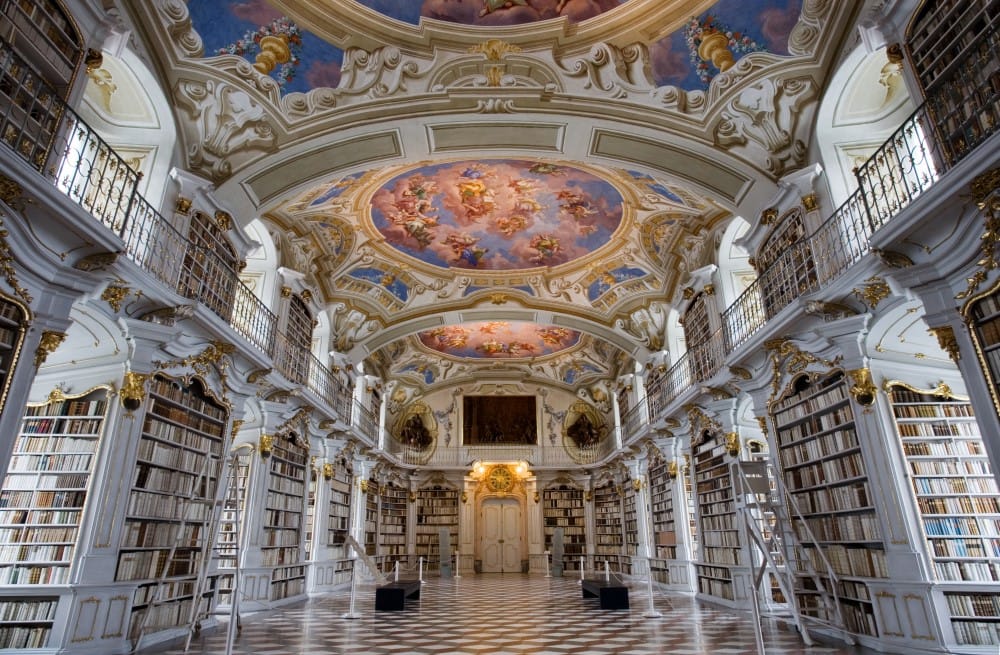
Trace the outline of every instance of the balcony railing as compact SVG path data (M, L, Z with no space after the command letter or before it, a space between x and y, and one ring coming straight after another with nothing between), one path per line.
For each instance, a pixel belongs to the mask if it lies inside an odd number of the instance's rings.
M821 289L871 252L871 237L928 190L943 176L999 130L1000 120L1000 71L994 53L1000 42L996 29L982 38L983 43L967 49L968 59L955 65L953 77L943 81L863 165L856 170L858 189L811 235L786 250L723 312L724 352L731 353L751 339L766 323L802 295ZM692 348L664 375L659 377L648 389L655 415L666 408L693 379L701 381L717 373L726 358L719 358L717 347ZM685 386L668 383L672 380L685 380Z
M346 417L351 395L335 375L311 355L308 349L292 344L276 329L277 319L214 251L197 246L186 238L139 193L140 176L48 86L12 49L8 43L0 39L0 139L13 154L35 169L59 191L123 240L123 255L178 294L197 301L228 323L238 334L273 360L277 369L295 382L305 385ZM220 278L202 281L204 285L181 284L181 275L189 258L214 264L208 269L229 272ZM208 302L204 292L210 283L216 293L221 289L231 293L230 303Z

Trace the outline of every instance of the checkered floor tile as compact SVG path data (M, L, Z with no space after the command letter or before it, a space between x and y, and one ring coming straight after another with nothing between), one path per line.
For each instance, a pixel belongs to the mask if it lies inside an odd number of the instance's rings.
M678 594L654 593L654 608L663 616L648 619L649 597L643 584L631 589L631 610L600 610L597 600L583 599L577 580L512 574L496 575L466 575L458 579L428 579L418 600L408 600L403 612L374 612L374 585L361 585L354 605L361 618L343 618L350 608L349 591L330 594L279 609L245 616L232 652L236 655L416 655L662 655L757 655L750 615L721 609ZM871 651L830 645L806 647L796 633L766 620L764 639L767 655L860 655ZM225 652L226 631L224 626L194 640L189 654L217 655ZM143 651L145 655L182 655L183 649L177 645Z

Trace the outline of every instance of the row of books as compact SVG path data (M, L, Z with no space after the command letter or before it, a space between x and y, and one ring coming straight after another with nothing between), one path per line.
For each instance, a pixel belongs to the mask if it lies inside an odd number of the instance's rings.
M712 564L723 564L737 566L741 564L741 555L742 549L737 547L714 547L704 546L701 551L701 561Z
M154 378L150 384L150 394L180 404L183 409L199 413L224 423L226 419L226 413L224 409L206 400L192 387L185 387L160 378Z
M741 543L738 531L734 530L706 530L702 532L702 544L707 547L726 547L735 548L740 547Z
M267 491L266 507L269 509L301 512L303 508L303 496L272 490Z
M779 444L783 446L799 440L812 438L821 433L852 425L854 420L853 412L849 404L845 400L842 406L829 410L825 413L816 415L805 415L798 422L780 424L777 431Z
M858 449L859 445L856 432L852 430L838 430L823 434L812 440L800 441L779 448L779 458L783 467L790 467L811 461Z
M95 401L79 399L37 405L28 405L23 413L26 418L43 416L52 417L64 417L87 416L103 417L107 408L107 400L101 400Z
M266 522L263 524L269 528L279 529L277 528L300 528L302 516L301 512L293 511L270 509L266 509L264 518Z
M823 547L822 553L836 574L846 576L872 578L888 578L888 569L885 552L880 548L832 544ZM826 569L825 565L818 549L811 547L802 548L809 558L814 570L822 571Z
M130 519L183 520L205 522L208 518L210 509L206 503L189 503L185 498L141 490L134 490L129 494L127 509Z
M149 438L143 438L139 444L136 461L148 463L161 467L191 472L202 470L206 455L202 452L198 452L177 446L171 443Z
M29 453L92 453L96 451L97 439L93 436L82 436L76 434L72 435L61 435L39 436L32 437L22 436L17 439L13 454Z
M705 577L699 574L698 581L699 592L708 595L733 601L734 595L731 581Z
M981 593L945 593L949 609L953 616L986 617L995 617L1000 618L1000 598L997 594Z
M927 540L935 557L977 558L1000 557L1000 539L952 538L937 538L929 537Z
M134 468L132 489L154 491L166 494L188 496L194 491L201 491L194 486L203 484L201 476L189 471L185 471L162 468L141 461Z
M55 585L68 583L70 578L70 571L68 566L37 565L31 566L0 566L0 585L30 584Z
M995 645L1000 644L1000 623L963 620L953 620L952 627L955 634L956 643L963 645Z
M798 510L806 514L862 510L874 510L870 506L870 494L867 481L856 481L846 485L825 487L821 489L801 490L792 492Z
M982 443L978 438L957 440L951 439L947 441L911 441L907 440L903 442L903 450L905 455L909 457L982 457L987 456Z
M9 601L0 602L0 622L41 622L54 620L58 603L57 599L41 599L37 600L19 599L15 602Z
M987 460L962 459L958 461L952 460L948 461L942 460L909 460L908 462L911 472L916 475L949 476L992 476L992 470Z
M281 547L269 548L263 549L261 553L262 560L262 565L266 567L271 567L297 563L301 561L301 553L298 545Z
M143 431L149 433L153 433L164 426L170 426L182 431L206 435L220 440L223 435L224 423L213 418L200 416L187 407L167 403L159 399L155 399L151 408L146 414Z
M72 544L26 544L10 545L0 545L0 563L4 564L29 562L34 563L69 564L75 548Z
M276 440L272 448L272 471L275 471L275 464L278 463L304 468L308 460L308 453L306 449L296 444L286 441ZM283 472L284 475L294 475L290 472Z
M176 543L180 545L195 546L205 531L205 526L199 524L185 523L138 521L126 521L122 533L122 548L161 547L166 544Z
M806 522L815 539L824 542L882 542L881 529L877 515L870 514L821 515L806 517ZM807 533L796 528L800 542L806 542L810 541Z
M774 415L776 421L785 409L801 408L801 413L794 415L797 417L815 412L847 399L845 385L837 383L839 378L830 379L827 384L821 384L779 400L775 405L776 411Z
M140 627L144 625L146 632L160 631L185 624L190 613L193 600L189 598L171 603L142 606L133 610L130 628L131 638L138 639Z
M5 490L0 493L0 508L10 507L25 508L82 508L87 492L83 490L59 491Z
M28 527L0 529L0 543L72 543L76 542L77 530L76 526L64 527Z
M841 603L841 613L844 620L844 624L850 632L857 634L864 634L874 636L878 636L878 629L873 607L869 604L865 603L854 604L848 603Z
M851 451L838 458L826 460L785 470L785 480L791 490L799 489L827 484L831 482L839 482L854 478L860 478L865 476L865 471L862 456L859 451Z
M0 649L36 649L46 647L51 630L50 626L0 626Z
M18 509L16 510L0 510L0 526L29 525L78 525L80 517L80 509L46 510L39 509L35 510Z
M925 533L930 536L948 536L981 535L991 537L1000 537L1000 519L964 517L924 517L923 522Z
M1000 498L993 496L951 496L947 497L918 497L917 500L920 511L925 514L1000 514Z
M90 437L90 441L99 436L103 425L103 417L87 418L66 418L62 417L46 418L23 418L20 431L21 435L49 435L45 437L26 437L17 441L29 441L33 443L39 441L45 442L46 439L55 442L61 437L80 436ZM27 447L18 445L15 450L27 449Z
M941 581L1000 582L1000 562L939 561L935 561L934 568L936 578Z
M156 439L188 448L200 452L210 452L216 455L221 455L222 442L218 435L214 435L203 430L184 427L168 422L150 414L147 415L143 430L144 437Z
M10 461L9 473L13 474L29 472L50 471L68 472L89 471L93 458L93 454L65 454L61 455L49 454L39 454L27 455L23 454L13 456Z
M194 574L200 551L196 549L176 549L171 559L169 547L156 550L124 551L119 553L118 565L115 579L119 581L155 579L165 575L172 577L190 576Z
M263 536L263 540L262 547L266 548L273 547L279 547L298 546L300 541L300 535L299 530L294 528L280 529L269 527Z
M55 474L26 475L16 475L8 476L4 481L4 490L12 490L36 489L43 490L63 490L86 489L89 479L89 474L83 473L53 473Z
M177 599L194 595L195 584L194 580L165 580L157 584L153 584L139 585L133 597L133 606L139 606L147 604L153 600L159 594L159 600Z

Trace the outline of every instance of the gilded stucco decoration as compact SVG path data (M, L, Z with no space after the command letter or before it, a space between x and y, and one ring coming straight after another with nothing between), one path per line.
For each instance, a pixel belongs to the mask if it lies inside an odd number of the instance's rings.
M866 407L872 405L876 399L877 388L873 381L870 369L866 368L860 368L847 371L848 377L851 383L849 390L852 396L858 404Z
M134 410L140 406L146 394L146 385L150 377L148 374L143 374L131 371L125 373L119 394L122 405L130 411Z
M18 280L16 269L13 264L14 260L13 254L7 241L9 234L4 225L2 218L0 218L0 270L10 288L13 290L16 295L29 304L34 300L31 294L22 286Z
M838 365L841 358L840 354L832 360L823 359L811 353L802 350L790 339L782 339L767 340L764 345L765 350L769 353L772 364L772 390L771 403L779 396L783 374L792 378L805 371L810 367L820 367L825 373ZM817 376L815 372L809 375L811 379Z
M946 325L945 326L931 327L928 331L935 336L941 349L947 353L952 361L957 363L961 356L961 351L953 327Z
M610 433L604 415L593 405L582 401L578 401L571 404L566 412L562 427L562 443L567 452L575 461L588 462L593 461L593 453Z
M50 330L46 330L42 332L39 344L35 352L34 365L37 368L46 361L47 357L58 349L58 348L65 340L67 336L65 333Z
M973 295L988 278L989 272L1000 267L1000 258L998 258L998 244L1000 244L1000 177L1000 168L995 168L976 177L973 181L970 188L974 200L983 216L984 222L984 230L981 240L981 258L977 263L978 269L967 281L967 288L956 295L956 299L966 299Z
M872 310L876 309L880 302L890 296L892 292L890 286L880 277L875 276L866 280L864 285L859 288L852 289L852 293L868 307Z

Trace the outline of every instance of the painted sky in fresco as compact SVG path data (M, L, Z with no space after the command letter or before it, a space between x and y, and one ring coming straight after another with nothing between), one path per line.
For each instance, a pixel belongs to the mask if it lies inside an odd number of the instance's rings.
M394 177L373 195L371 202L371 220L390 246L430 264L442 267L481 270L511 270L564 264L607 244L622 219L622 199L617 189L608 182L580 169L538 161L500 159L452 162L429 165Z
M706 89L719 70L699 57L696 52L702 38L708 31L719 31L729 36L729 49L736 61L749 52L764 51L779 55L788 55L788 37L801 12L801 0L721 0L705 13L690 20L686 26L650 46L650 58L655 83L659 86L672 85L688 90Z
M269 75L281 84L282 93L303 92L322 87L337 88L341 75L342 51L295 25L263 0L190 0L188 6L193 26L203 40L204 56L209 57L225 52L240 55L253 62L260 51L259 40L265 34L283 35L289 39L293 58L286 64L280 65Z
M496 359L528 358L550 355L575 345L580 339L581 333L567 328L516 321L483 321L441 327L418 333L419 340L427 347L442 353L461 358Z
M580 22L594 17L617 7L627 0L356 0L361 4L403 22L417 24L421 16L439 20L470 25L495 26L521 24L565 16L572 22Z

